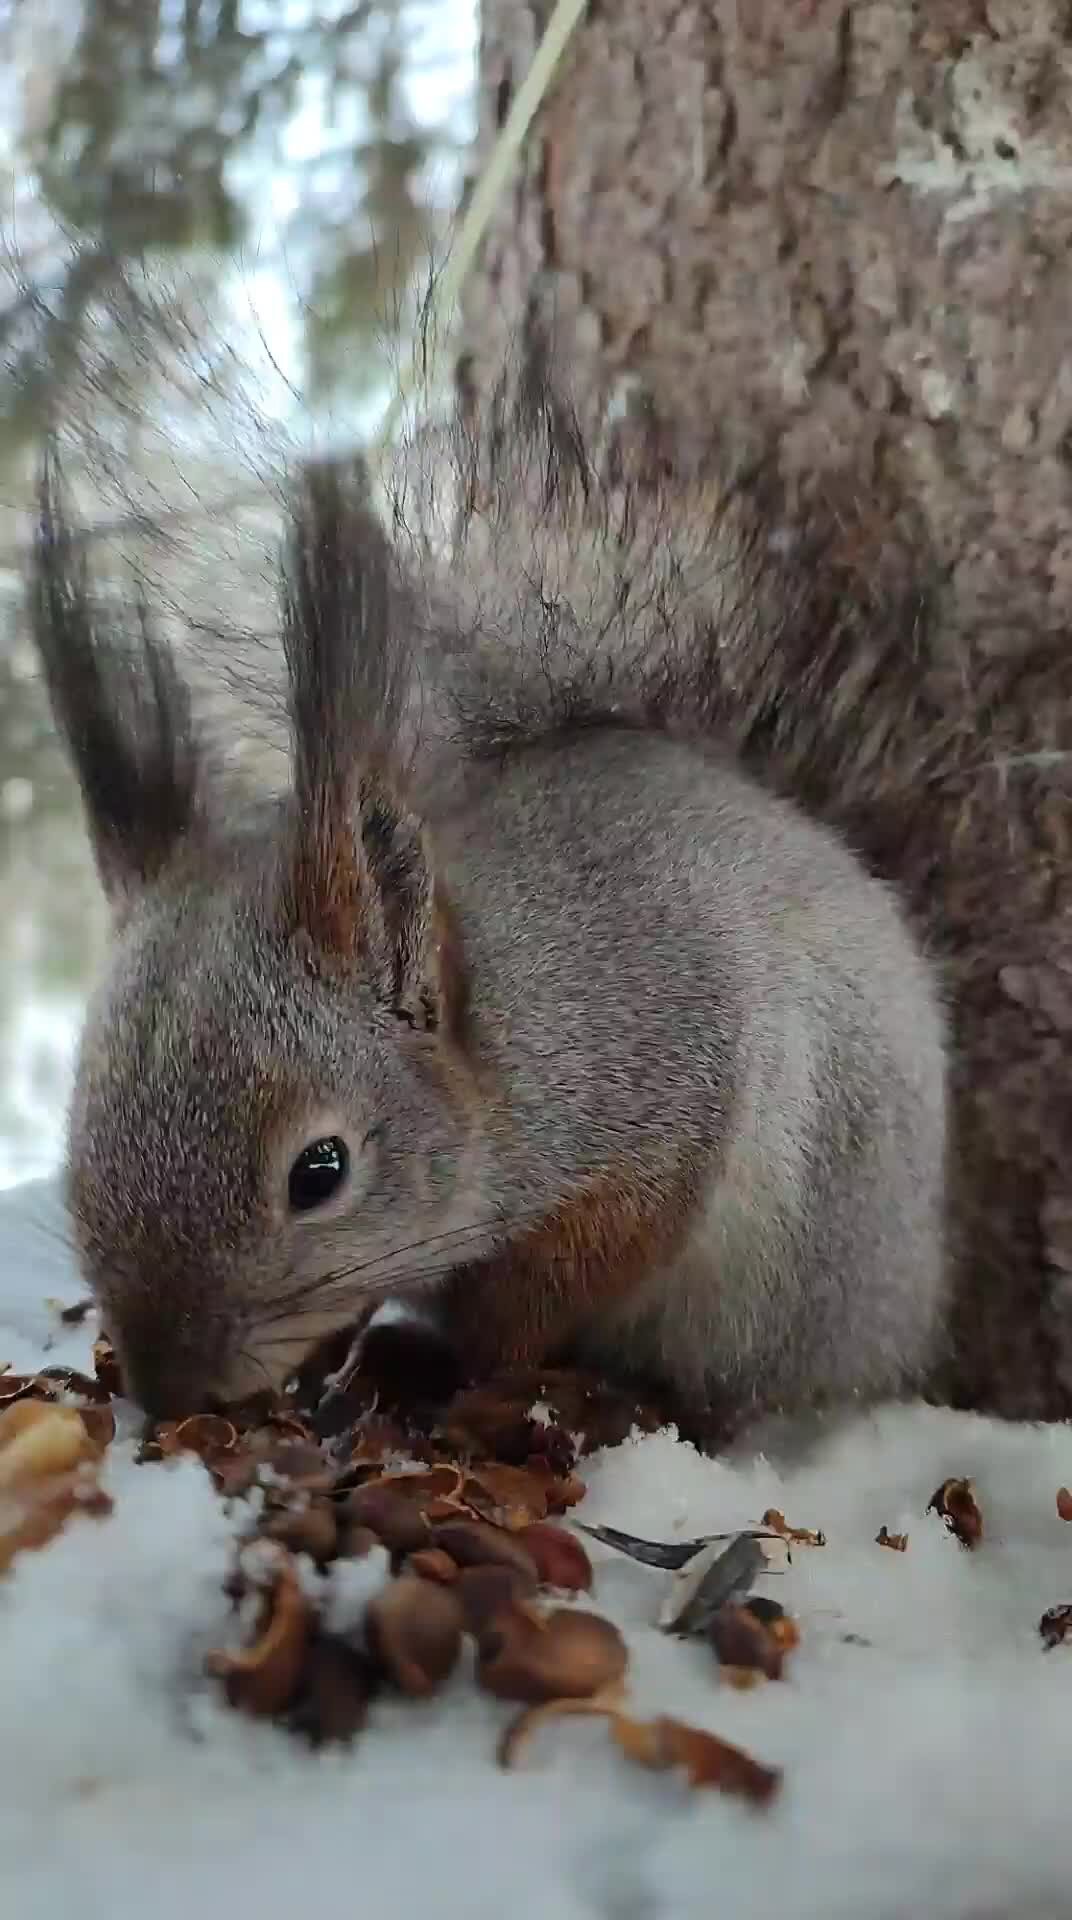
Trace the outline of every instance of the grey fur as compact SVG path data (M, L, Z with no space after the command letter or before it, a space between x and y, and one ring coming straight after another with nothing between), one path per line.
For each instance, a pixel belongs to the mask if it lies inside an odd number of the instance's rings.
M122 788L128 821L101 818L100 733L70 735L107 886L125 905L110 967L88 1014L70 1126L69 1194L82 1257L137 1394L154 1412L177 1411L285 1379L315 1339L349 1324L389 1291L431 1291L466 1324L492 1276L496 1328L527 1318L501 1256L610 1176L650 1222L686 1192L673 1248L588 1312L568 1270L554 1325L575 1352L665 1381L692 1407L707 1400L754 1412L917 1387L936 1355L945 1299L945 1041L938 991L894 898L834 833L756 783L734 758L717 691L739 636L785 617L772 579L729 509L705 495L703 534L668 538L667 497L599 477L571 416L544 388L525 387L475 432L459 421L440 443L416 443L394 491L391 544L363 502L321 473L297 495L284 621L292 691L295 789L281 801L202 799L155 820L151 864L139 857L138 791ZM94 623L50 495L37 556L36 623L58 717L66 722ZM115 724L117 745L150 792L182 696L174 672L154 673ZM321 1214L287 1217L287 1169L307 1139L340 1132L352 1146L352 1185Z

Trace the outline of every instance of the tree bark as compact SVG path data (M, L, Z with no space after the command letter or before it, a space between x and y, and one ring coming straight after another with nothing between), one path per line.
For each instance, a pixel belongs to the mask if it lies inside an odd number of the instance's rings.
M852 829L864 852L899 884L948 971L955 1044L956 1365L943 1385L954 1400L1027 1417L1072 1410L1072 660L1065 638L1072 580L1072 8L1044 0L592 0L501 207L466 302L466 377L480 384L533 317L551 318L574 377L586 391L640 388L672 443L705 433L729 473L774 466L783 510L792 516L851 511L853 592L896 573L926 584L936 613L924 643L906 627L903 647L918 649L918 690L910 725L962 743L912 812L890 813L880 786L854 808ZM549 0L482 0L480 166L545 26ZM868 692L875 712L904 699L905 658Z

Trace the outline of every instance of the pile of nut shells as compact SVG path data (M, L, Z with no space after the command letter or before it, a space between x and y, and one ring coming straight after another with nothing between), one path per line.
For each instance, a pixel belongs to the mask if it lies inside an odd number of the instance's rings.
M576 1374L542 1374L460 1392L435 1416L387 1414L375 1402L331 1439L318 1434L314 1416L285 1401L251 1410L248 1419L209 1413L145 1430L137 1456L148 1470L184 1454L196 1455L241 1519L227 1591L233 1607L234 1637L209 1655L207 1670L236 1711L275 1721L316 1746L353 1740L378 1694L426 1700L454 1677L517 1709L504 1725L498 1751L501 1765L514 1765L530 1732L551 1716L581 1713L605 1716L617 1749L633 1762L766 1805L781 1776L709 1732L668 1718L640 1722L625 1711L629 1649L617 1627L587 1603L594 1577L588 1551L567 1517L586 1492L577 1471L578 1455L659 1418L601 1382ZM31 1376L0 1375L0 1571L22 1552L44 1548L75 1513L104 1518L113 1505L100 1480L101 1463L115 1438L120 1381L108 1343L97 1341L93 1376L55 1367ZM723 1607L708 1637L719 1658L774 1679L795 1637L783 1616Z
M541 1723L568 1715L602 1716L617 1749L629 1760L766 1806L779 1791L780 1773L707 1731L667 1717L641 1722L626 1712L629 1653L619 1628L592 1607L593 1570L584 1536L673 1574L658 1621L664 1631L708 1645L722 1682L747 1687L781 1681L800 1636L797 1623L755 1583L798 1551L825 1547L825 1536L769 1509L753 1530L663 1544L580 1522L574 1513L586 1490L577 1469L585 1453L664 1424L666 1414L589 1375L559 1371L517 1374L408 1408L386 1400L376 1382L349 1381L344 1420L292 1396L226 1416L211 1412L143 1430L136 1458L149 1470L184 1454L198 1457L239 1521L229 1585L234 1634L208 1657L207 1671L234 1710L277 1723L315 1746L349 1742L360 1732L378 1695L424 1700L454 1680L514 1706L498 1741L500 1764L513 1766ZM108 1342L95 1342L93 1374L52 1366L22 1377L0 1368L0 1576L22 1553L41 1550L76 1516L101 1521L113 1510L100 1470L115 1437L123 1386ZM963 1549L974 1554L984 1539L983 1515L970 1480L949 1478L928 1505ZM1044 1612L1038 1627L1046 1648L1072 1642L1072 1603ZM875 1544L904 1554L909 1536L880 1527ZM1072 1521L1072 1494L1061 1488L1056 1512Z

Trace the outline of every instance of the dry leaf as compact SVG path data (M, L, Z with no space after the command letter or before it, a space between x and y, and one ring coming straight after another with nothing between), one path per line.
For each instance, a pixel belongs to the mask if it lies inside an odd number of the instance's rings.
M969 1550L974 1549L983 1537L983 1518L976 1501L974 1485L969 1479L949 1478L938 1488L928 1504L927 1512L934 1511L940 1515L949 1531Z
M659 1625L665 1631L680 1637L696 1637L706 1634L716 1613L727 1603L740 1597L751 1588L755 1578L767 1569L766 1543L752 1534L741 1534L728 1540L716 1539L705 1545L676 1572L659 1610ZM788 1553L788 1547L779 1542L783 1552Z

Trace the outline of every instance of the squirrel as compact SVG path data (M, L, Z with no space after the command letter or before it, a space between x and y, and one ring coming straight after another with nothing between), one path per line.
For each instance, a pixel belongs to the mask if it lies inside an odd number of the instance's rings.
M497 390L479 432L460 409L433 451L419 443L382 515L361 472L310 459L291 486L280 601L291 753L283 792L242 791L213 763L175 654L143 611L134 648L96 601L69 526L56 453L45 459L30 592L33 631L54 717L72 758L114 930L110 961L87 1010L69 1119L66 1189L77 1247L133 1399L162 1418L280 1388L315 1347L398 1298L427 1308L474 1377L563 1356L664 1385L686 1408L721 1407L731 1419L917 1391L941 1349L946 1310L947 1039L941 986L896 897L838 833L743 765L719 710L743 624L760 637L786 617L776 580L722 498L599 468L568 406L536 380Z

